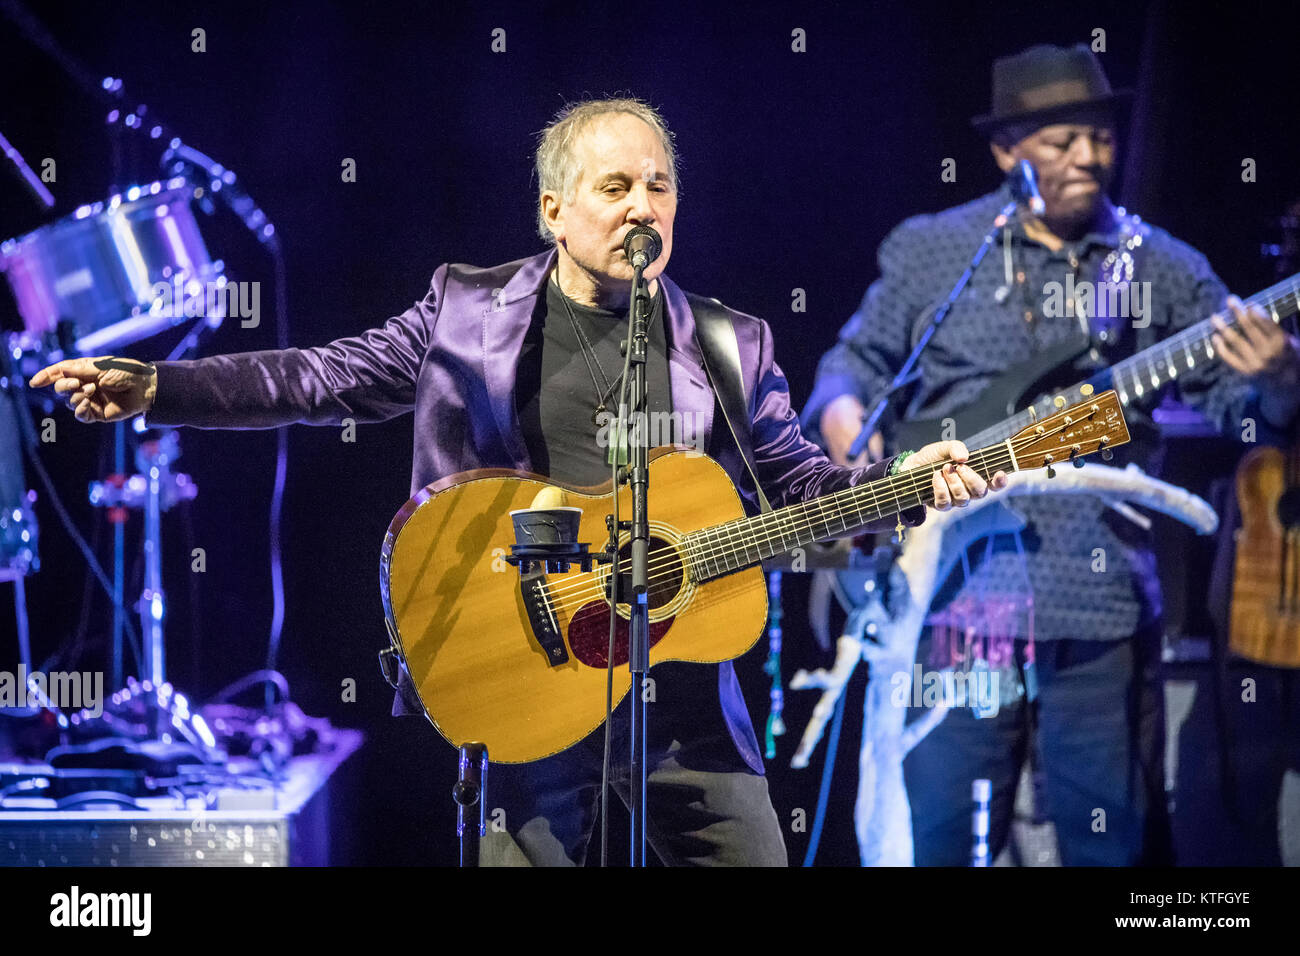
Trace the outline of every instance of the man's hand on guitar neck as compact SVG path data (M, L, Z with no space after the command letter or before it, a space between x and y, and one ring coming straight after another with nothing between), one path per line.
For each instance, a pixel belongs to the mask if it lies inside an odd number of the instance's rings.
M1006 473L1000 470L994 473L991 481L987 482L973 469L964 463L969 457L968 449L961 441L950 440L928 444L905 458L900 466L903 471L940 465L933 473L932 486L935 500L932 506L939 511L945 511L954 506L966 507L972 499L984 497L990 490L1000 490L1006 487L1008 480Z
M944 464L942 468L935 470L933 479L934 509L944 512L954 505L964 508L972 499L984 497L990 489L999 490L1007 485L1007 475L1001 471L994 473L991 484L964 463L970 455L964 444L958 441L943 441L927 445L906 457L901 464L902 470ZM866 451L851 463L847 458L847 453L861 429L865 409L855 396L843 395L830 402L822 415L820 426L830 459L841 466L860 467L883 458L883 439L879 431L870 437Z
M1300 408L1300 342L1275 323L1256 305L1247 310L1236 296L1228 296L1227 304L1236 322L1236 326L1228 326L1220 316L1212 317L1213 324L1219 331L1210 341L1224 362L1240 374L1250 377L1261 393L1261 412L1275 427L1285 428Z

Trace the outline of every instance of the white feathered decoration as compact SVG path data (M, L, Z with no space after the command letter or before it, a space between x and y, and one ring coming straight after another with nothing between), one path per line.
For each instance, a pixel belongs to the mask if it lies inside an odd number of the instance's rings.
M838 643L836 660L831 670L797 671L790 683L790 689L820 688L823 692L792 760L792 767L806 767L842 692L861 659L869 663L855 820L861 860L864 866L910 866L913 862L912 826L902 769L904 756L948 713L942 702L912 724L904 728L906 709L891 703L891 678L899 672L911 675L921 632L940 578L971 542L1001 529L994 514L1009 497L1034 494L1085 494L1098 497L1148 528L1149 522L1129 506L1135 504L1167 515L1206 535L1217 529L1218 517L1207 502L1186 490L1151 477L1132 464L1125 469L1089 464L1079 468L1060 468L1050 480L1043 469L1011 473L1007 489L946 512L928 511L924 524L908 530L897 566L906 580L906 605L891 619L880 603L872 600L852 611Z

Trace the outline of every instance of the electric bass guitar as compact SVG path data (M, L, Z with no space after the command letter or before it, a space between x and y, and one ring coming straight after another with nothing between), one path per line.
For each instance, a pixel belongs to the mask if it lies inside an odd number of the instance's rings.
M1086 394L1115 389L1124 408L1153 398L1165 384L1217 359L1211 338L1217 330L1209 317L1073 385L1065 386L1058 380L1062 370L1092 347L1088 336L1082 335L1067 339L1004 372L961 412L962 421L984 428L965 442L979 447L1000 440L1053 410L1053 399L1063 396L1070 405L1083 400ZM1259 306L1276 324L1300 310L1300 272L1251 297L1242 304ZM894 448L915 448L938 440L944 429L942 419L900 421L892 428ZM1224 320L1230 327L1235 321L1229 313Z
M529 508L541 492L582 509L578 542L605 541L610 487L572 488L533 474L492 468L455 475L429 485L406 503L391 523L381 553L381 589L390 639L406 665L430 722L453 746L482 741L494 762L530 762L564 750L596 729L604 719L607 672L612 664L615 704L629 692L627 604L621 604L613 660L609 659L610 567L524 576L504 559L515 536L510 511ZM669 660L718 663L743 655L762 635L767 615L767 591L762 560L846 533L932 501L932 468L918 468L748 518L732 481L719 464L694 450L661 447L650 452L652 499L649 581L650 666ZM1061 399L1056 413L991 446L972 451L968 464L987 480L995 473L1080 462L1084 456L1124 444L1130 436L1117 395L1106 391L1067 409ZM621 568L631 568L629 535L621 535ZM620 513L631 514L630 490L620 489Z

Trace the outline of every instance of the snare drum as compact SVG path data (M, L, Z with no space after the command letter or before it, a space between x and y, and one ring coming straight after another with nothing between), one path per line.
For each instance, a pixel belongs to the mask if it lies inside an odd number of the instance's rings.
M109 352L157 333L199 314L218 323L222 317L194 307L193 300L204 301L206 290L224 284L223 263L211 261L189 204L195 189L182 177L135 187L106 201L80 207L73 215L0 245L0 264L15 295L29 340L40 340L87 355ZM206 295L206 300L224 303L224 296Z

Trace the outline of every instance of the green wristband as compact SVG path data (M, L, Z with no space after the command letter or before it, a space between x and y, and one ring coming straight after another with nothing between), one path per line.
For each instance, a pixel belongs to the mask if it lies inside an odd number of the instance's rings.
M915 453L913 449L901 453L896 456L890 467L889 473L890 477L899 474L901 470L901 466L904 460L909 456Z

